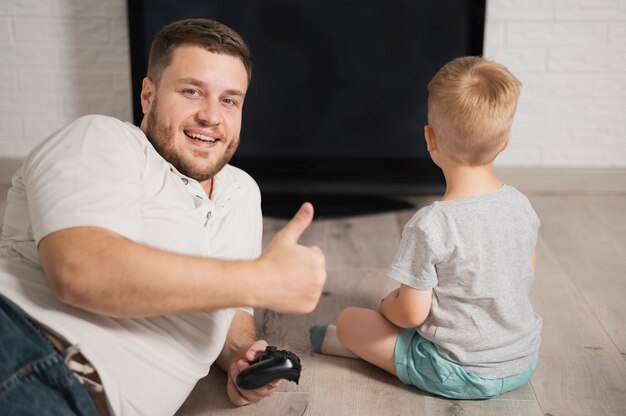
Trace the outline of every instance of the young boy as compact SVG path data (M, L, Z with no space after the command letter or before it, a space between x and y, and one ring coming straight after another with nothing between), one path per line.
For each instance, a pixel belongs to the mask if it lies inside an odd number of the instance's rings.
M539 220L526 197L514 188L501 183L493 174L493 160L509 143L513 119L521 86L520 82L502 65L477 57L463 57L451 61L438 71L428 86L428 124L425 128L426 144L432 160L442 169L447 184L443 199L419 210L405 226L399 248L386 274L400 283L400 287L385 296L377 311L353 307L346 308L340 315L336 325L320 325L310 328L311 341L315 351L334 355L357 356L395 375L404 383L437 395L459 399L477 399L492 398L521 386L529 380L537 365L542 320L533 310L528 297L534 273L534 256Z

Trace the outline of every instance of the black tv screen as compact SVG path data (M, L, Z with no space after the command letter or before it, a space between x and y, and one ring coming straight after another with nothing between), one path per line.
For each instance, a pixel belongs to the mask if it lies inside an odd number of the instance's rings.
M448 61L458 56L482 54L485 0L176 0L128 0L135 123L139 124L142 116L139 96L141 81L146 72L148 53L153 38L160 28L171 21L185 18L202 17L215 19L235 29L250 46L253 64L253 76L244 107L241 143L232 164L243 168L257 180L263 194L288 193L306 197L310 194L341 195L409 195L441 192L444 185L442 174L429 158L423 136L427 107L427 84L436 71Z

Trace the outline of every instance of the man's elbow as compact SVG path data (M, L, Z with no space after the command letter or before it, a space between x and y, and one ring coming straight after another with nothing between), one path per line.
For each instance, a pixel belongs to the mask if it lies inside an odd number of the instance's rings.
M47 245L43 240L39 251L45 278L49 286L54 294L60 302L73 306L80 306L84 301L88 290L85 286L84 266L78 255L72 253L69 248L59 250L57 246Z
M65 261L58 259L44 265L44 274L48 284L59 301L65 304L78 307L84 302L86 294L86 290L80 286L81 276L80 266L71 261Z
M38 248L44 275L50 288L59 301L68 305L100 314L118 317L124 316L126 311L117 307L122 303L119 298L119 294L113 295L112 285L107 285L103 277L111 274L109 269L111 262L110 250L119 239L112 232L92 227L77 227L54 232L44 237L40 242Z

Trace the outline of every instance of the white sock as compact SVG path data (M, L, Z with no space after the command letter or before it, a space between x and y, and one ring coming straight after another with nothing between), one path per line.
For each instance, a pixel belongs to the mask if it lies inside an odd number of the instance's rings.
M314 351L319 353L350 358L360 358L349 350L341 343L336 334L336 325L314 325L309 329L310 339Z

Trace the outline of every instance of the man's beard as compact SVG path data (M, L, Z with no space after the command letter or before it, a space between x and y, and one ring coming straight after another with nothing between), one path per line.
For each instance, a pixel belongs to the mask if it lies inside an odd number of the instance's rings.
M164 159L175 167L182 174L199 182L208 180L215 176L230 160L238 147L239 139L231 141L222 157L213 165L204 170L194 168L192 161L186 162L176 150L173 142L176 134L176 132L159 122L158 107L155 100L147 116L146 135L148 139L156 150ZM206 156L207 152L198 150L193 152L196 157Z

